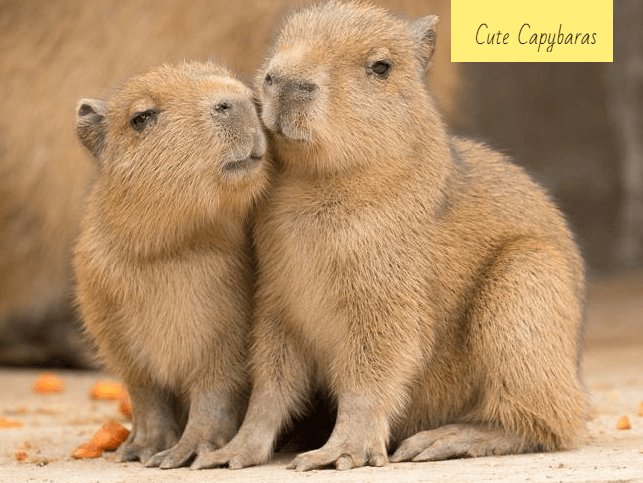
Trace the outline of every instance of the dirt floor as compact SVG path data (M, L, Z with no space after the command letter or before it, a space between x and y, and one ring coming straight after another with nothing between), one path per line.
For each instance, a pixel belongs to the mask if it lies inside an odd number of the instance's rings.
M65 382L62 393L44 395L34 393L32 386L42 371L0 368L0 418L22 423L21 427L0 429L0 483L38 482L85 483L244 481L285 483L290 481L363 483L372 482L643 482L643 415L643 381L643 272L639 271L591 283L584 367L585 382L590 392L593 408L586 435L575 450L557 453L464 459L432 463L390 464L382 468L364 468L343 472L324 470L300 474L284 469L292 455L278 455L272 464L236 471L221 469L200 471L147 469L136 463L116 464L108 453L98 459L76 460L70 456L77 446L89 440L104 422L113 419L129 424L119 413L116 402L93 401L88 394L94 382L114 379L102 373L70 371L53 371ZM632 429L617 429L617 423L622 416L628 416ZM17 461L17 452L26 453L26 460Z

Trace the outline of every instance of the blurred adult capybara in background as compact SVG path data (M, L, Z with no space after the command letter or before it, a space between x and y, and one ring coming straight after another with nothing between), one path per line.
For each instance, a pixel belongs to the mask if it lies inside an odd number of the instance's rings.
M231 4L227 2L152 0L89 2L70 0L46 3L34 0L2 0L0 4L0 186L0 364L46 364L86 366L92 363L86 345L78 335L70 294L71 281L70 252L76 234L79 209L95 169L74 138L74 104L83 95L103 96L110 86L162 62L216 59L248 79L252 77L266 53L266 49L285 12L308 2L300 0L285 1L251 0ZM431 84L448 118L455 113L456 64L450 64L449 36L450 1L386 0L378 3L411 17L433 13L441 17L439 35L444 41L436 57Z

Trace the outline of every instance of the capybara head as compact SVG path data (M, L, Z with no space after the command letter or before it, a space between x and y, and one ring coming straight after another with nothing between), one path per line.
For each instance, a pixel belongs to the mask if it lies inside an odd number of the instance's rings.
M437 16L429 16L410 22L392 16L383 9L366 4L331 2L322 5L310 7L294 14L287 20L278 38L272 54L258 79L258 88L262 104L262 118L267 128L274 133L278 151L287 162L322 171L336 171L386 158L412 155L413 139L419 123L434 111L423 83L423 77L434 51ZM298 151L298 156L289 156L293 149Z
M144 200L160 209L185 209L186 215L202 208L209 212L239 203L246 205L262 191L265 181L265 166L266 142L256 110L251 90L223 68L213 63L186 63L176 66L166 65L128 81L107 100L83 99L78 105L76 131L81 141L98 162L101 176L107 176L124 191L132 195L128 203Z

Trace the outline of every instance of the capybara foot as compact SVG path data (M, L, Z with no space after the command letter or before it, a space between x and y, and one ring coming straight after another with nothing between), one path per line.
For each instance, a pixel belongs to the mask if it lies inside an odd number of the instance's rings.
M116 461L121 462L140 461L144 463L157 453L162 449L154 446L145 446L134 443L128 444L125 443L120 446L116 454Z
M192 469L205 469L219 467L227 465L230 469L239 469L264 463L268 460L271 452L269 445L267 448L262 445L254 444L244 438L235 438L228 444L220 449L212 451L200 450L197 457L190 467Z
M453 458L472 457L521 453L525 452L525 442L517 436L508 433L500 429L495 429L463 424L451 424L433 430L423 431L403 441L397 450L391 458L391 462L414 461L418 462L425 461L435 461Z
M331 444L327 444L320 449L300 454L286 468L298 471L307 471L332 466L334 465L337 470L346 470L363 466L382 466L386 464L388 460L386 452L384 448L376 448L375 446L368 448L364 447L357 450L347 447L349 445Z

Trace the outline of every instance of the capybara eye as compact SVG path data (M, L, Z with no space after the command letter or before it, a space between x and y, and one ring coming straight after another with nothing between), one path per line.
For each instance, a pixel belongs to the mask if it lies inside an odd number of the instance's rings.
M266 86L270 86L273 84L273 80L270 74L267 74L264 79L264 83Z
M392 62L382 60L372 63L369 70L374 74L379 77L384 79L388 78L389 75L392 68Z
M155 121L158 114L158 111L155 109L150 109L145 111L136 113L130 120L130 126L136 131L140 132L144 130L151 122Z

